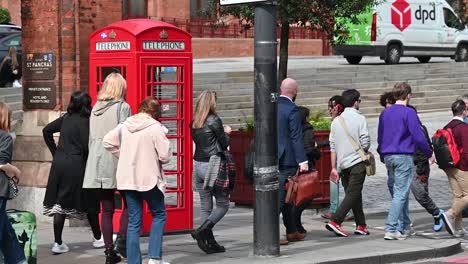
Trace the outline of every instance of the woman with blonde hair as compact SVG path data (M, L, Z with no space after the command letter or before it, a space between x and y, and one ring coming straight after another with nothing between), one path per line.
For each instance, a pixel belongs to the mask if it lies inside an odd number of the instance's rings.
M83 188L92 189L96 191L102 206L102 222L101 226L105 244L106 264L111 264L121 262L121 257L116 254L118 252L125 257L126 255L125 241L128 222L128 213L125 209L120 220L120 227L119 238L117 242L117 252L114 250L113 237L113 231L114 195L117 185L116 181L117 159L103 147L102 140L107 133L126 120L131 115L130 106L125 102L126 86L126 80L118 73L112 73L107 76L97 97L98 100L92 110L90 120L89 143L89 154L86 166Z
M27 263L26 260L23 249L21 248L6 212L6 204L8 199L10 199L9 182L10 172L2 167L6 165L9 166L12 160L13 140L9 134L11 119L11 112L5 103L0 102L0 165L2 168L0 168L0 253L3 254L5 263L8 264Z
M13 47L10 47L8 51L8 55L4 57L3 61L0 65L0 87L12 87L14 81L20 79L21 77L21 65L19 65L17 57L17 53L16 48L12 46Z
M221 120L216 113L216 92L204 91L198 97L194 115L191 125L191 132L193 140L195 144L194 165L194 170L192 180L193 190L199 192L201 203L201 226L191 233L192 237L196 240L198 245L201 250L208 254L222 252L226 251L224 247L219 245L214 238L212 230L215 224L221 220L227 212L229 207L229 193L216 191L213 187L213 183L219 169L221 156L223 151L227 150L229 143L229 135L232 129L228 126L224 126ZM216 209L213 211L213 196L216 200Z
M162 259L162 247L164 227L166 220L166 213L164 199L164 194L166 187L166 180L161 163L168 163L171 157L170 142L166 136L167 130L158 120L160 116L160 106L156 99L148 97L139 105L139 113L129 118L122 124L113 129L104 137L103 142L105 148L113 153L119 159L117 171L117 189L125 194L129 210L128 245L128 264L141 264L142 260L139 241L142 224L142 201L146 201L151 212L152 220L148 249L149 264L170 264Z

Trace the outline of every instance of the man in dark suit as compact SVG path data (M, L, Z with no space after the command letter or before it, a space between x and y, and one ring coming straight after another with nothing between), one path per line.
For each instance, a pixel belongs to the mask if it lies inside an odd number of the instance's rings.
M308 162L305 154L304 147L302 129L302 118L299 109L294 102L297 94L297 90L298 86L295 80L288 78L281 83L281 95L278 100L277 128L278 144L279 174L279 190L280 210L283 216L283 222L286 228L287 240L280 241L280 244L284 245L291 241L299 241L304 239L305 235L298 232L296 226L291 204L285 204L286 193L285 184L288 177L297 173L298 167L302 173L308 171Z
M468 114L467 106L463 100L457 100L452 105L453 119L445 126L452 129L454 139L459 150L461 150L460 155L460 160L455 168L445 169L445 171L448 177L453 196L453 203L451 208L442 214L446 229L451 235L464 235L466 232L463 227L461 214L464 209L468 207L468 181L466 180L468 177L468 124L463 122Z

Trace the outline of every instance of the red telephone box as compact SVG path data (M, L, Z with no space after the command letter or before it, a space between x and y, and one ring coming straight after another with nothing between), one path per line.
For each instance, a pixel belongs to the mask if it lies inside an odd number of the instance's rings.
M136 113L139 104L146 96L153 96L160 102L162 113L160 121L169 129L168 137L171 142L173 153L171 161L163 166L168 184L165 199L167 212L166 231L170 232L188 230L193 228L193 198L191 186L192 158L192 142L189 126L192 115L192 61L191 38L190 34L170 24L155 20L143 19L133 19L117 22L97 30L90 35L89 80L89 91L94 103L105 77L112 72L119 71L127 81L126 101L130 104L133 113ZM152 217L145 203L143 209L143 222L142 233L149 233ZM118 231L121 210L116 208L114 220L114 232Z

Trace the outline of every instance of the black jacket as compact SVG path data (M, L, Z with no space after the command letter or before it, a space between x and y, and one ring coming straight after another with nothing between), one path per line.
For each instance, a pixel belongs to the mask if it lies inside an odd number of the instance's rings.
M225 134L223 125L221 119L217 115L213 114L209 114L207 118L203 127L195 129L191 126L191 132L192 138L195 143L195 148L194 160L204 162L208 162L211 156L216 155L221 152L228 149L227 148L229 145L229 137Z
M21 66L19 66L12 68L12 66L11 59L8 59L8 60L4 62L0 70L0 88L5 86L8 85L12 85L12 84L15 80L20 79L22 74L21 70ZM17 70L17 74L13 74L13 70Z
M316 147L316 143L314 133L314 129L312 125L308 123L307 123L303 125L304 145L304 149L308 160L309 166L310 169L314 169L315 171L315 160L319 160L321 155L320 150Z
M416 175L422 175L429 176L430 171L430 167L429 162L427 157L423 152L418 149L416 149L414 155L414 163L416 166ZM427 129L424 125L422 125L423 131L427 141L431 147L432 145Z
M0 164L12 163L11 162L12 158L13 146L13 140L9 133L5 131L1 130L0 131ZM9 194L9 185L8 181L7 176L4 172L0 170L0 197L4 198L8 198Z

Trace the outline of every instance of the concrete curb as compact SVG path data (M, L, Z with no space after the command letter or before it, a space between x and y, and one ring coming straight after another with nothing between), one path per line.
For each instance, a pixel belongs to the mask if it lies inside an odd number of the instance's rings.
M344 264L342 263L351 264L376 264L393 263L413 261L425 259L430 259L450 256L463 252L460 241L451 239L453 240L447 240L440 243L433 247L424 247L427 249L415 249L411 251L403 252L397 252L385 254L378 254L371 256L367 256L349 259L341 259L329 261L319 262L313 262L316 264Z

